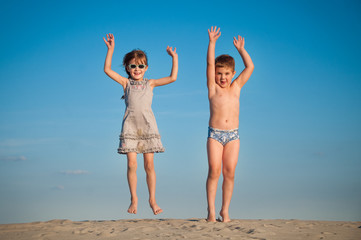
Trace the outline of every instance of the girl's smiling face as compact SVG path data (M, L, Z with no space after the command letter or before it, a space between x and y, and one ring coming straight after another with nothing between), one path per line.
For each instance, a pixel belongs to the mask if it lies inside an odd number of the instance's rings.
M128 64L127 69L128 73L129 71L130 77L134 80L143 80L144 75L148 68L148 66L143 62L136 61L134 57ZM133 64L137 65L137 67L135 68L130 68L129 65L130 65ZM139 68L138 65L141 65L139 64L144 64L145 66L145 68Z

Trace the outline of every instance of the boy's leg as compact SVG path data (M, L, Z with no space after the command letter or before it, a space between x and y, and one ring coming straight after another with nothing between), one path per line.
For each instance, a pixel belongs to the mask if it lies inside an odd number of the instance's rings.
M232 196L234 185L234 181L235 171L238 160L240 141L238 140L234 140L229 142L224 146L223 157L223 165L222 170L223 174L222 197L222 208L220 212L223 222L230 222L229 212L229 208Z
M145 153L144 156L144 167L146 174L146 179L148 187L149 195L149 203L152 209L154 214L156 215L162 212L163 210L157 205L155 196L156 188L156 175L154 167L154 153Z
M223 145L214 139L208 138L207 145L208 162L209 168L206 186L207 196L208 208L208 212L207 221L212 221L212 222L216 221L215 205L215 201L217 189L218 180L221 173L222 159Z
M138 198L136 193L137 183L137 177L136 173L137 167L137 154L134 152L130 152L132 153L127 153L127 176L131 197L131 203L128 209L128 212L132 214L136 214L137 212L137 208Z

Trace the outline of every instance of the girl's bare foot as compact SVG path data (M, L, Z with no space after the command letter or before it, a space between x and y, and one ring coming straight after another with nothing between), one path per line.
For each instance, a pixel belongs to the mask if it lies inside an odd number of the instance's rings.
M128 213L132 214L136 214L137 212L137 207L138 199L133 199L135 200L131 200L131 203L128 209Z
M212 211L209 210L209 208L207 209L208 211L208 215L206 220L208 221L206 222L216 222L216 215L214 210Z
M152 208L154 215L157 215L163 212L163 210L155 203L157 202L151 202L150 200L149 204L150 202L150 207Z
M231 220L229 216L228 211L221 210L220 213L221 218L222 216L222 222L230 222Z

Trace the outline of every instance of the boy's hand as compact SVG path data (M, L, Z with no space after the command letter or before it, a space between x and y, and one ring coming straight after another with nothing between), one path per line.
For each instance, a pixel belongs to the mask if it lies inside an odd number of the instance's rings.
M233 40L234 45L238 51L242 49L244 49L245 42L244 38L242 38L239 34L238 36L238 40L235 36L234 38L234 42Z
M172 47L167 46L167 49L166 50L169 55L173 58L176 56L177 56L176 49L175 47L173 52L173 50Z
M103 39L109 50L110 49L114 49L115 42L114 35L110 33L106 35L107 39L106 40L103 36Z
M212 26L210 30L208 28L209 37L209 41L212 42L216 42L217 40L221 35L220 28L217 29L216 25L215 27Z

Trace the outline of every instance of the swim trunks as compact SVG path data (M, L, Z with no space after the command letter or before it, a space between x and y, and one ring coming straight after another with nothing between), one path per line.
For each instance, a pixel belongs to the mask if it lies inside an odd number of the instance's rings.
M224 146L229 142L235 140L239 139L239 133L238 129L228 130L221 130L210 127L208 127L208 138L211 138L219 142Z

